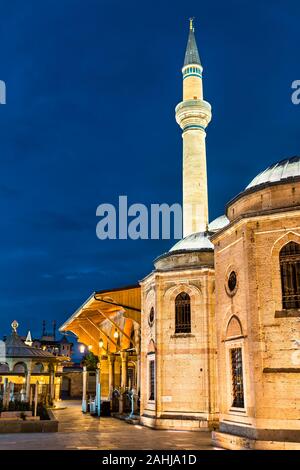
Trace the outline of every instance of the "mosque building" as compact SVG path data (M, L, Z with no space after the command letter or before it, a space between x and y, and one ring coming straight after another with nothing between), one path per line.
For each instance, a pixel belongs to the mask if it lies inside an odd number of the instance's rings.
M210 104L204 100L202 68L195 37L194 26L191 19L183 69L183 100L176 106L176 120L182 130L183 148L183 239L154 261L154 270L137 285L95 293L59 328L62 332L71 331L99 357L97 379L101 386L97 399L110 401L113 408L113 398L118 391L120 413L125 412L124 392L134 389L136 411L143 425L161 429L212 430L212 439L216 446L231 449L300 449L300 182L300 157L289 158L272 165L252 180L245 190L227 204L224 215L209 224L206 161L206 130L212 117Z

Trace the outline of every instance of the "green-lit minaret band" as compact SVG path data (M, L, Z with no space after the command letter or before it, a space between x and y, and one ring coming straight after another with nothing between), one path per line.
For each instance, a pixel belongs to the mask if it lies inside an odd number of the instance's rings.
M184 68L183 73L183 79L184 79L190 76L196 76L200 78L202 78L202 70L200 67L194 66L191 66Z
M189 130L200 130L198 129L205 131L206 129L207 128L201 125L193 124L191 124L186 126L182 129L183 131L184 132L185 132Z

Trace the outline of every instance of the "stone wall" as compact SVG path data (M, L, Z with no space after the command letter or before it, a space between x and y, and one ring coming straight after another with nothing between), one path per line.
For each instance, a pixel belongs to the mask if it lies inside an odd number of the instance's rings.
M180 270L169 270L165 272L155 272L142 283L142 322L141 367L141 407L142 421L146 424L161 428L166 427L192 429L204 429L213 424L217 419L217 391L216 350L214 304L214 270L209 267L200 267L192 269ZM191 301L191 333L185 334L175 334L175 298L181 291L189 294ZM149 401L149 361L155 359L156 381L155 400ZM155 313L153 325L149 324L149 312L153 306Z
M284 185L280 192L280 187L267 188L263 194L251 193L231 204L228 209L231 220L230 226L213 237L215 248L216 292L216 310L220 395L220 429L226 433L267 443L268 435L261 440L260 435L246 435L247 428L257 430L269 430L270 441L300 441L300 350L297 341L300 337L300 311L293 312L293 316L282 309L281 280L279 261L279 250L290 241L300 242L300 209L295 207L292 211L293 186ZM232 405L232 383L229 353L232 347L241 347L243 352L243 374L245 405L243 409L235 409ZM239 319L242 331L238 337L230 336L227 330L228 324L233 315ZM237 288L231 293L228 289L228 278L231 271L237 272ZM229 431L228 423L235 427ZM290 199L291 207L287 207Z

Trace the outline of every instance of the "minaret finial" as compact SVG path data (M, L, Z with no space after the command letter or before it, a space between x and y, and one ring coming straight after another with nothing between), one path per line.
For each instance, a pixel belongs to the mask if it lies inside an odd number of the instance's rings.
M189 18L190 24L190 30L193 31L194 31L194 27L193 23L195 18L194 17L190 17L192 18Z
M15 319L11 324L11 325L13 332L14 333L16 334L17 333L17 329L19 325L17 321Z

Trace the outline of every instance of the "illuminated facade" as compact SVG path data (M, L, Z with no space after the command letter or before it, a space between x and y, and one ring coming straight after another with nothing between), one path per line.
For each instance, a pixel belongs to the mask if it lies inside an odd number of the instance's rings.
M234 449L300 449L300 443L300 213L300 157L290 158L273 165L256 177L249 186L227 205L225 214L209 224L208 211L205 131L211 119L211 107L203 98L202 68L191 20L188 41L183 70L183 100L176 108L176 119L183 132L183 238L170 251L154 260L155 269L137 286L94 293L62 327L61 331L71 330L100 357L96 380L101 383L101 398L110 400L112 409L114 389L119 392L118 411L124 412L124 391L134 388L137 413L140 402L140 422L146 426L170 429L214 430L213 441L217 446ZM134 370L129 381L129 363ZM83 408L86 400L86 390L83 397Z
M218 336L220 431L214 434L215 443L228 448L283 449L300 449L300 439L300 296L300 157L293 157L273 165L256 177L247 188L227 205L226 212L231 223L212 237L215 248L216 298L216 320Z

